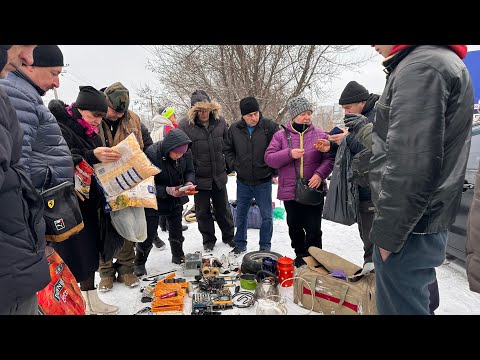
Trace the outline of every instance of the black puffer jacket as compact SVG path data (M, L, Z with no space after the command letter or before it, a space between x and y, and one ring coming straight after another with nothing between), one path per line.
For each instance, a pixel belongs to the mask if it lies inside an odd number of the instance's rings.
M473 108L473 88L467 68L458 55L446 46L422 45L403 50L384 62L389 74L384 91L376 105L376 115L372 134L373 144L369 175L372 197L376 211L369 240L382 248L394 252L400 251L409 233L435 233L446 230L454 221L456 212L460 202L470 145Z
M227 175L225 158L223 150L227 135L228 128L225 119L219 114L221 107L216 101L209 102L198 102L188 110L187 117L181 120L178 127L186 133L192 142L191 148L197 186L197 190L211 190L214 181L219 189L224 189L227 182ZM203 126L197 118L198 108L204 104L211 108L208 127Z
M33 295L44 288L50 281L49 266L44 254L45 242L45 223L43 219L43 202L19 163L22 153L23 131L17 119L16 112L4 91L0 89L0 203L2 207L0 215L0 314L6 313L15 302Z
M248 131L246 122L242 119L232 124L228 130L228 135L224 150L228 172L236 171L238 180L248 185L256 185L267 181L271 181L272 176L276 174L276 170L271 168L265 164L264 158L265 152L275 132L279 130L279 125L267 118L264 118L260 112L260 120L254 128L251 137Z
M195 178L191 151L189 150L180 158L176 161L170 158L168 154L171 150L179 146L192 143L185 132L179 129L172 129L165 135L164 139L149 146L145 153L152 163L156 166L161 169L161 172L155 176L155 182L157 194L158 215L173 215L177 213L181 213L183 204L188 202L188 196L177 198L167 194L166 187L182 185L189 181L195 183ZM150 209L146 209L146 214L153 211Z

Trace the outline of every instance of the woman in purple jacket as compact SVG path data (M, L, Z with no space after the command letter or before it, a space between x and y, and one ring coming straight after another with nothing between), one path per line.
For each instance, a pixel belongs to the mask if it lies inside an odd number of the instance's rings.
M333 169L334 158L331 154L318 152L313 146L318 139L328 139L326 132L312 125L312 118L313 106L308 100L302 97L291 98L287 105L290 120L286 124L285 128L275 133L265 153L265 161L267 165L278 170L279 176L277 199L284 201L292 247L296 253L295 263L296 268L304 264L303 257L308 255L308 247L313 246L322 248L322 238L321 223L323 207L323 203L315 206L301 204L295 201L295 185L297 174L306 180L310 188L318 188L322 186L326 190L326 179ZM291 136L291 148L289 145L286 134L287 130Z

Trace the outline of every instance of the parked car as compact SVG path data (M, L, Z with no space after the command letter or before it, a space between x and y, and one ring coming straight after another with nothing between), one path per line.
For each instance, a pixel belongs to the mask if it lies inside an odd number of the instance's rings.
M468 214L474 195L474 191L475 175L479 167L480 155L480 123L476 122L472 128L472 134L471 145L465 178L464 190L462 196L461 204L457 213L455 221L449 229L447 249L447 253L462 260L466 260L466 230Z

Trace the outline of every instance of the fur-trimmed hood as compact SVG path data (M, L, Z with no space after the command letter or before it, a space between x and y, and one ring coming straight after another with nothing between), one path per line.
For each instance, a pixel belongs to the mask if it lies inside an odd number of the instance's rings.
M204 100L204 101L200 101L195 103L188 111L187 114L187 118L189 122L193 124L197 115L198 111L201 109L208 109L213 116L216 121L220 118L220 114L222 109L221 105L217 102L212 100L211 102Z

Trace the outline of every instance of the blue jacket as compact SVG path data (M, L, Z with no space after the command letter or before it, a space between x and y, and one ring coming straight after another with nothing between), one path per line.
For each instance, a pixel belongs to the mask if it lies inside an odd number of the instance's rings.
M41 97L34 84L20 71L10 73L5 79L0 80L0 86L7 94L16 111L18 119L24 131L21 160L20 164L24 167L34 186L40 192L66 181L74 182L74 168L71 154L56 119L44 104Z

